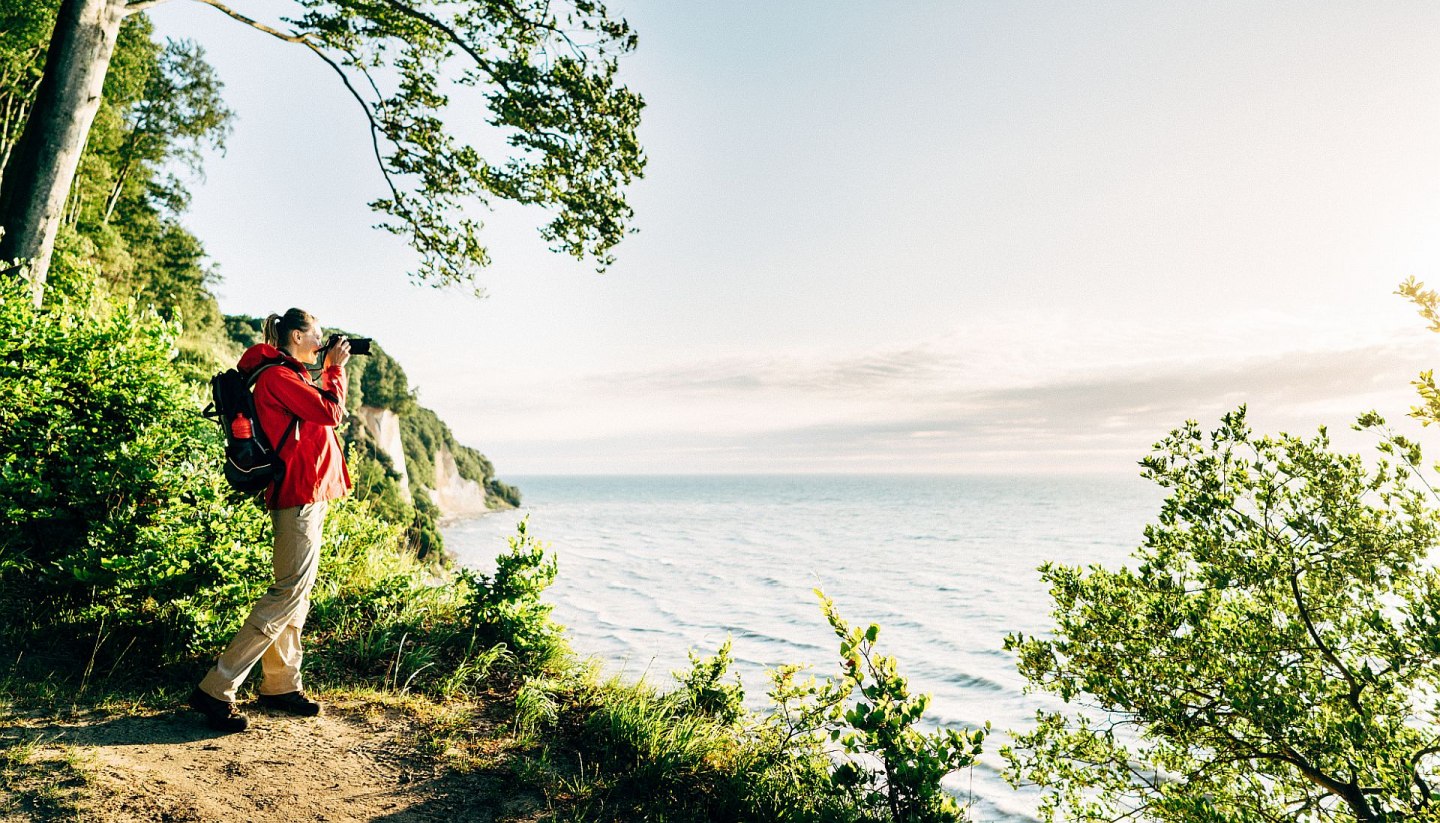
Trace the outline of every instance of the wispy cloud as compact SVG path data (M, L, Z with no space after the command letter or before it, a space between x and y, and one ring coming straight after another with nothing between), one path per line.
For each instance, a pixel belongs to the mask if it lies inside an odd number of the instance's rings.
M1258 429L1308 431L1326 423L1341 436L1357 414L1372 407L1402 418L1412 400L1409 380L1433 362L1431 337L1417 332L1383 339L1349 330L1348 339L1327 341L1292 333L1284 324L1252 322L1225 329L1166 328L1159 332L1048 327L1049 334L1036 334L1015 323L1009 340L994 328L966 330L942 339L835 356L788 352L751 354L549 381L542 389L523 386L470 411L446 412L463 438L472 433L499 462L526 471L1002 471L1127 470L1165 433L1189 418L1208 422L1245 403ZM1306 347L1275 350L1276 338Z

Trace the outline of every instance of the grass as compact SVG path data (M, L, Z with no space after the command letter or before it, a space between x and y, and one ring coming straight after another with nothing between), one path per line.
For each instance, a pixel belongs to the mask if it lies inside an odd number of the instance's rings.
M32 734L22 728L11 728L0 732L0 814L25 816L34 819L68 820L77 817L82 804L89 796L94 779L82 755L74 749Z
M334 540L328 543L307 626L306 680L319 697L374 718L399 714L407 720L401 741L410 756L447 775L502 784L517 798L541 797L545 810L539 819L566 821L857 823L882 819L834 785L830 755L813 721L797 734L770 716L745 713L738 686L727 685L728 643L715 657L697 657L673 690L601 677L595 664L576 659L539 597L554 575L542 549L522 528L491 579L449 575L397 548L398 529L376 526L354 507L336 511ZM59 719L97 710L123 717L179 707L204 670L200 660L148 668L133 663L103 666L87 679L73 660L29 656L0 676L0 718L36 711ZM60 750L10 734L4 759L6 802L30 809L63 809L85 793L84 768ZM801 691L793 699L813 702L816 693Z

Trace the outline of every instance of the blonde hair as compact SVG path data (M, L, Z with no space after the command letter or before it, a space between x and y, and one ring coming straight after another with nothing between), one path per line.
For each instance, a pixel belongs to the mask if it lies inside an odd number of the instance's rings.
M270 314L266 319L263 326L264 342L278 348L288 350L290 334L295 331L308 332L316 322L314 316L298 308L290 308L284 315L276 314Z

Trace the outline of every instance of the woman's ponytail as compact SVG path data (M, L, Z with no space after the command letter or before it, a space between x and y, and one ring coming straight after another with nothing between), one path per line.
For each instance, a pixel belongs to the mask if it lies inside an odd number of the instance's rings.
M278 322L282 319L281 315L272 313L265 320L263 326L263 342L272 346L278 347L280 342L278 327Z
M270 314L266 319L263 326L264 342L275 347L288 351L291 333L295 331L309 332L315 323L315 318L307 312L297 308L291 308L284 315Z

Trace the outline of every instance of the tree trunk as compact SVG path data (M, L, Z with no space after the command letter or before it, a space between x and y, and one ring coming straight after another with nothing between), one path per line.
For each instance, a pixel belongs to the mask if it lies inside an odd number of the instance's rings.
M0 261L20 260L24 265L17 271L30 280L33 299L39 306L66 200L81 158L91 124L100 105L103 84L126 10L126 0L62 0L46 59L43 77L24 127L0 179L0 224L6 231L0 239Z
M115 176L115 182L105 204L102 222L108 225L123 191L123 187L131 167L139 130L138 126L131 130L120 152L121 162Z

